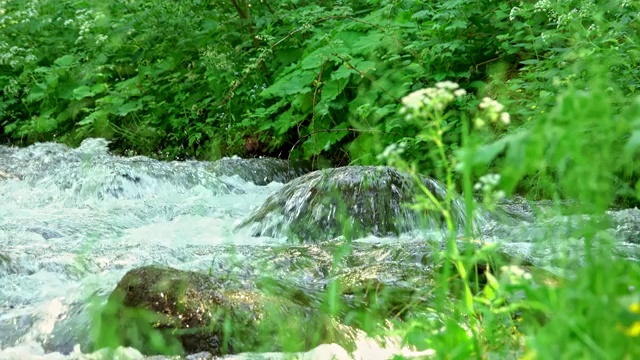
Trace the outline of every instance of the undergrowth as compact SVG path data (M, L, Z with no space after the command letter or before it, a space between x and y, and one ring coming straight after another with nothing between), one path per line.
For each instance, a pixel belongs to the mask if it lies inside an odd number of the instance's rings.
M164 158L214 158L231 154L308 158L327 157L338 163L376 164L387 163L444 180L451 193L463 192L470 212L475 207L474 190L489 208L501 198L519 192L533 198L576 201L579 207L567 210L558 205L558 212L601 214L615 204L636 204L640 196L638 158L640 143L640 68L638 2L622 0L456 1L251 1L157 1L1 0L0 5L0 107L1 141L24 145L39 141L60 141L74 145L89 136L110 138L116 151ZM583 257L577 260L559 251L554 275L511 263L493 263L497 252L490 244L477 251L460 249L452 235L437 261L444 264L432 307L440 315L417 314L396 324L395 329L410 345L433 350L436 358L592 359L632 359L640 357L640 268L634 259L612 259L614 242L596 224L586 221L577 224L574 236L583 240ZM447 220L449 202L435 202L426 191L420 205L438 208ZM468 228L465 239L474 240L474 233ZM567 241L553 238L542 243Z

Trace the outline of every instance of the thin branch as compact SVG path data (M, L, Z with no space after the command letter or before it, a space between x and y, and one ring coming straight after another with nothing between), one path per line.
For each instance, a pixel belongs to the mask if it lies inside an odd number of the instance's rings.
M366 78L372 82L374 85L376 82L376 80L372 78L367 74L357 69L357 68L350 64L348 60L337 54L333 53L332 52L332 56L334 56L338 58L344 62L349 68L354 70L360 74L361 76ZM387 91L384 87L380 86L378 86L383 92L392 98L398 103L401 103L401 99L393 95Z
M274 10L273 10L269 4L270 3L266 0L264 0L260 2L264 3L271 14L275 14Z
M475 71L479 71L478 70L479 67L490 63L498 60L504 57L504 55L502 55L495 58L479 63L475 65Z

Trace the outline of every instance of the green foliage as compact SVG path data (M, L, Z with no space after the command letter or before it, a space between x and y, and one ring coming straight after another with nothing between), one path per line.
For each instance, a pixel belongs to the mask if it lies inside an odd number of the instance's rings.
M0 39L0 140L24 143L55 140L76 144L90 135L111 138L118 150L169 158L184 157L206 158L230 153L271 153L303 158L327 156L340 162L368 164L386 161L444 179L451 192L464 190L469 210L473 207L473 183L477 180L486 206L495 205L496 198L519 191L533 197L579 200L580 211L601 214L618 198L636 204L640 195L639 149L640 145L640 34L637 2L620 0L433 1L259 1L250 5L245 1L160 1L1 0ZM593 224L578 223L575 236L585 238L583 266L558 270L560 276L543 275L541 280L529 277L518 268L489 266L481 284L476 264L499 257L491 247L465 253L452 237L434 262L443 268L432 307L438 315L417 313L398 323L398 331L410 345L433 350L437 357L463 359L471 358L637 358L640 327L638 289L640 274L636 260L611 261L612 246ZM470 93L456 96L431 114L416 106L413 119L400 112L403 96L445 80L454 81ZM426 192L420 203L447 215L448 201L436 202ZM477 106L491 107L485 97L498 99L510 117L494 107L494 113L480 113Z
M250 7L246 1L213 2L189 1L109 1L98 3L69 0L59 2L6 0L2 6L7 15L0 26L6 37L0 44L4 54L0 62L0 85L3 89L0 113L3 140L27 143L57 139L74 145L90 135L112 138L116 150L165 157L209 157L235 153L271 153L308 159L323 154L342 162L377 163L369 150L381 151L390 143L404 141L411 156L428 169L433 167L432 159L424 156L414 136L421 130L398 117L399 99L408 92L447 78L466 88L503 96L517 122L526 122L553 104L556 91L583 76L578 66L582 59L610 58L610 50L616 53L611 80L621 92L634 93L638 87L636 24L631 3L598 5L594 1L505 3L500 1L468 2L358 1L349 3L284 1L273 4L262 2ZM460 122L452 122L445 142L448 154L459 146ZM456 104L462 110L478 104L472 95ZM591 16L603 7L605 16ZM259 149L250 150L249 142Z

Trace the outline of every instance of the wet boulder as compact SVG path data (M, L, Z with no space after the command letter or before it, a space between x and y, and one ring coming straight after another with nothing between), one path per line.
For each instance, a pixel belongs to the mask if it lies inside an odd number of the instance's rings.
M611 218L612 228L616 237L624 242L640 245L640 210L636 208L628 209L613 211L608 211L607 213Z
M244 159L237 157L226 157L212 163L211 169L216 175L232 176L237 175L242 179L246 181L252 182L257 185L266 185L272 182L286 183L311 171L311 165L304 162L298 161L291 161L274 158L265 157Z
M237 228L250 227L254 236L287 237L305 242L322 241L344 235L348 238L357 238L365 235L388 236L395 235L417 229L441 229L445 224L441 211L434 208L417 208L409 206L428 196L423 189L427 189L439 202L448 196L443 185L434 179L420 176L422 189L410 175L389 167L359 166L344 167L315 171L295 179L270 196L260 207L239 224ZM451 215L458 227L463 228L465 223L465 214L463 201L453 196ZM427 199L421 203L430 203Z
M131 270L122 278L109 298L101 317L100 331L95 347L100 348L106 347L131 346L148 355L159 354L192 354L205 351L215 355L228 354L251 351L296 351L307 350L321 343L338 341L341 335L331 319L294 300L263 292L255 286L250 286L227 274L209 274L152 266Z
M15 175L11 174L11 173L0 168L0 181L11 179L18 180L20 179Z
M5 276L3 275L14 273L16 272L15 265L14 265L12 260L9 256L2 253L0 253L0 276Z

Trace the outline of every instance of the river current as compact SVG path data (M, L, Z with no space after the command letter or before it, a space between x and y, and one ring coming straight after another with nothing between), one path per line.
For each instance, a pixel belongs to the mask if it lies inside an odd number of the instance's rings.
M220 249L231 247L265 247L283 245L285 238L252 237L248 231L234 231L234 226L284 184L274 182L262 187L237 177L213 174L207 161L163 162L141 157L118 157L110 154L105 139L89 139L75 149L58 144L42 143L25 148L0 147L0 359L100 359L100 353L84 354L79 346L90 338L92 311L104 300L127 270L144 265L156 264L187 270L207 270ZM353 357L364 359L390 359L394 351L411 353L397 345L384 349L365 337ZM309 359L350 358L339 346L326 345L303 355ZM638 253L637 243L626 242L620 246L633 256ZM120 349L131 358L142 358L134 349ZM269 358L279 358L283 354L264 354ZM226 358L246 358L245 354ZM504 229L495 232L504 235Z

